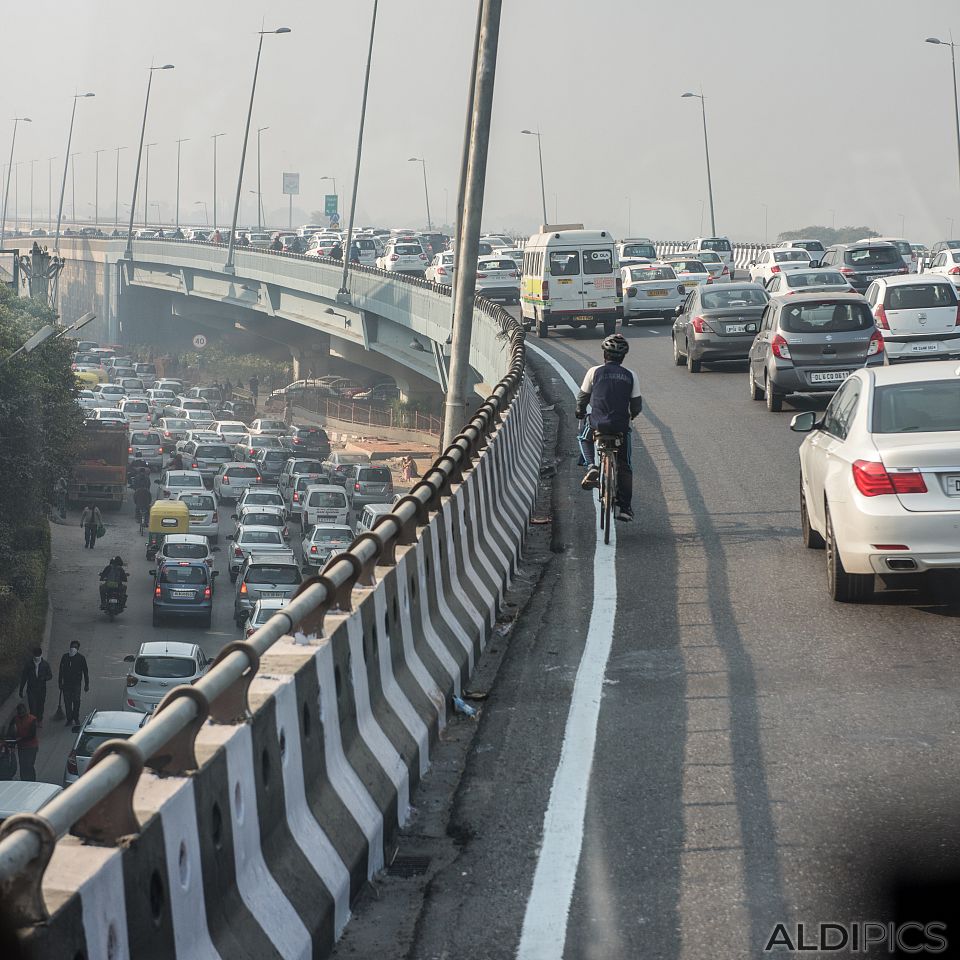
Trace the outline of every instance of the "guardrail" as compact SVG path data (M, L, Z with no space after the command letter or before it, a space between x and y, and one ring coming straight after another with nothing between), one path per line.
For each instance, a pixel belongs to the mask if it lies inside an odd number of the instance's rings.
M427 769L425 755L446 719L446 698L458 691L492 629L498 604L515 568L536 489L541 421L532 390L524 385L523 328L499 306L477 300L478 323L492 323L506 357L505 374L460 434L394 509L302 586L292 602L248 639L225 644L211 670L194 685L171 689L148 724L127 741L108 741L95 752L87 772L36 815L13 815L0 828L0 899L28 949L37 957L82 955L89 956L208 955L193 943L207 883L225 883L240 900L207 905L203 933L208 939L229 935L215 919L216 911L250 909L260 929L269 932L277 914L298 900L295 892L261 912L248 903L238 859L234 875L197 878L205 867L191 859L191 839L201 829L197 857L212 828L212 849L220 850L220 830L230 830L238 855L254 829L257 856L271 858L258 833L269 834L273 824L244 827L240 779L236 781L232 820L221 826L222 809L214 802L212 825L191 808L199 820L178 850L156 853L155 816L144 822L134 808L145 790L171 797L186 777L201 792L213 777L230 807L229 781L222 781L217 755L200 762L197 737L220 737L230 766L229 729L240 723L262 732L264 707L251 711L250 689L262 658L272 657L268 681L276 681L284 657L306 645L310 654L342 657L316 694L314 723L327 732L334 727L341 757L327 756L325 777L348 783L338 793L374 798L382 820L359 837L366 854L342 851L337 834L325 840L339 851L329 864L312 862L305 884L320 872L329 901L314 903L309 953L277 949L283 955L319 955L346 922L350 896L383 865L384 846L405 814L409 787ZM426 739L396 760L411 771L402 790L403 771L383 761L375 771L344 752L350 741L386 753L395 729L417 727L409 702L418 704ZM260 758L254 751L246 763L260 764L265 790L270 756L280 764L298 732L310 736L310 704L304 700L301 726L277 730ZM362 645L343 654L341 633L325 634L325 617L343 614L346 633L359 628ZM417 676L427 699L410 694L407 708L397 692L400 679ZM325 836L319 821L284 825L296 835ZM61 888L64 863L85 863L67 894ZM253 934L249 945L238 941L231 956L259 956ZM308 758L303 755L304 771L287 789L304 791ZM393 614L378 611L389 597L378 588L389 581ZM375 595L354 607L353 591L367 588ZM172 953L158 945L167 931L178 944ZM141 856L160 865L127 868ZM251 808L264 801L258 783ZM387 772L387 792L375 788ZM430 674L448 679L430 684ZM153 917L141 929L139 917ZM397 612L401 594L406 612ZM270 935L283 940L283 928Z
M345 401L332 398L309 395L309 391L305 391L295 400L294 405L310 411L320 417L326 417L367 427L397 428L439 435L441 431L442 422L439 417L413 410L398 410L392 407L378 407L362 401Z

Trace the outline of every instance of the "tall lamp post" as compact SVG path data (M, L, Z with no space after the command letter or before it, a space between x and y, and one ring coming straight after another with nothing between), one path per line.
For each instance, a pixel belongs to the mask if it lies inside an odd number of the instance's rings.
M61 231L63 206L64 202L67 175L71 158L70 150L72 143L72 135L74 124L77 100L84 98L91 98L96 95L91 92L83 94L75 94L73 98L73 105L68 135L67 147L65 153L65 159L59 204L54 247L54 254L58 256Z
M38 161L35 159L30 160L30 167L31 171L30 176L30 230L32 234L34 227L34 171L35 165Z
M117 231L119 222L119 172L120 152L128 147L122 146L118 146L116 149L115 186L115 211L114 230Z
M177 140L177 157L176 180L175 218L175 226L178 231L180 227L180 170L181 144L184 142L189 142L190 138L182 138Z
M262 198L261 175L261 132L269 130L269 126L265 126L257 128L257 185L258 207L258 232L262 232L263 226L263 209Z
M95 209L95 226L99 226L99 157L100 153L105 152L105 148L94 150L95 156L95 199L94 203Z
M4 192L2 215L2 219L0 219L0 246L2 246L5 238L5 229L7 214L7 207L11 173L13 166L14 149L15 145L17 126L19 122L24 122L33 123L30 117L13 117L13 131L10 152L10 161L7 170L7 174Z
M57 158L54 156L48 158L48 229L52 231L53 227L52 200L52 162Z
M954 99L955 127L956 132L957 148L958 175L960 175L960 101L958 101L958 92L955 51L957 45L952 39L952 31L950 37L950 41L945 41L934 37L926 38L925 42L936 45L945 46L949 46L951 53L952 72Z
M541 135L539 129L535 131L525 129L520 133L533 136L537 137L540 175L541 193L542 200L543 220L544 224L548 223L548 218L545 197L545 190L543 169Z
M321 181L328 180L332 181L333 184L334 194L337 198L337 213L340 214L339 202L339 198L336 183L336 178L332 176L323 176L319 178Z
M212 225L216 231L218 225L217 212L217 142L219 138L225 135L225 133L218 133L210 136L213 141L213 201L212 205L213 215Z
M146 155L145 160L145 178L144 201L144 228L147 228L149 221L149 168L150 148L157 145L157 142L145 144Z
M174 69L174 65L169 63L161 66L150 65L148 76L148 82L145 99L145 103L138 149L137 159L133 181L133 189L130 207L130 216L125 255L126 259L133 260L133 228L141 161L143 152L146 126L153 73L158 70L167 70Z
M258 74L264 36L291 33L290 27L280 27L270 30L260 30L257 54L255 64L241 154L232 222L228 243L227 260L224 266L224 273L235 273L233 261L236 231L241 197L243 173Z
M360 116L357 145L354 177L353 182L346 240L343 246L344 251L341 284L338 294L338 301L350 302L349 291L347 286L350 263L350 256L361 160L363 136L373 47L374 42L379 0L373 0L371 23Z
M427 222L427 228L428 232L432 232L432 224L430 212L425 160L424 158L410 157L407 162L419 162L422 166L426 206Z
M78 152L70 155L71 189L71 215L75 225L77 221L75 203L75 157L82 154Z
M703 125L709 200L711 219L711 236L716 236L715 214L709 153L709 149L705 108L705 98L701 90L700 94L689 92L682 94L682 98L695 98L701 101Z

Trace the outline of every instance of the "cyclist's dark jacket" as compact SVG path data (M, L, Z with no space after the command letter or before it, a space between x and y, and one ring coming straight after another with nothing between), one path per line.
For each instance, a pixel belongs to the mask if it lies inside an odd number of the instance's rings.
M637 375L631 370L618 363L609 362L593 367L587 371L577 401L577 417L581 419L585 415L587 403L591 406L590 423L595 430L605 433L628 433L631 418L639 413L642 406Z

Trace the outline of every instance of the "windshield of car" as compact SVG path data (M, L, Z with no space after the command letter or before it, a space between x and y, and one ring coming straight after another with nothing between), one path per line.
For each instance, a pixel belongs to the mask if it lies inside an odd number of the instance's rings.
M722 290L715 290L704 292L701 299L702 307L707 310L757 306L764 306L768 301L768 296L761 288L734 288Z
M612 273L614 260L613 251L608 248L600 248L596 249L583 249L583 272L588 275L600 275Z
M820 241L795 241L792 246L808 251L822 252L825 249Z
M891 286L887 288L884 298L885 308L889 310L914 309L923 309L939 307L955 307L958 301L953 285L949 283L919 283L901 286Z
M75 750L77 756L87 758L91 757L98 747L109 740L127 740L133 734L129 732L86 732L81 734Z
M776 263L789 262L806 262L810 259L805 250L797 249L787 249L774 251L774 259Z
M214 498L210 495L194 494L180 495L180 501L186 503L189 509L195 511L212 511L216 509Z
M278 493L258 492L248 492L243 501L244 505L251 504L283 506L282 496Z
M705 239L700 242L701 249L728 252L731 250L730 242L726 239Z
M190 426L189 421L178 418L164 418L162 421L166 429L181 430L187 429Z
M322 528L315 528L311 538L312 542L320 544L340 546L348 546L351 542L352 536L346 531L331 530Z
M901 255L894 245L878 246L852 249L845 252L843 261L850 266L886 266L901 265L903 261Z
M346 501L345 494L339 491L315 491L310 495L308 505L312 507L331 508L340 508L346 506Z
M276 463L281 463L286 461L287 457L286 451L282 450L264 450L262 453L261 461L265 463L269 462Z
M780 318L780 326L784 331L794 333L826 333L851 332L870 329L873 325L873 318L865 302L849 301L841 302L826 300L801 303L792 303L783 309Z
M960 431L960 377L947 380L927 381L876 386L873 407L873 432L885 434L924 432L947 432Z
M671 262L675 270L683 272L694 273L708 273L707 268L698 260L672 260Z
M386 483L391 481L391 473L389 469L385 467L370 467L368 468L363 468L358 471L357 480L360 481L382 483Z
M579 252L575 251L552 250L549 254L549 267L551 276L565 277L566 276L576 276L580 274Z
M178 475L171 475L167 481L170 486L182 487L201 487L203 482L201 477L193 474L180 474Z
M241 533L240 538L240 542L244 544L281 544L281 536L279 532L271 530L250 530L244 529Z
M161 678L182 679L194 676L196 669L196 665L193 659L173 656L139 656L134 663L134 672L140 676Z
M150 445L160 445L160 438L158 434L145 432L133 432L130 439L131 444Z
M201 445L196 448L195 456L199 458L229 460L232 456L231 450L225 445Z
M251 584L274 584L295 585L300 583L302 579L298 568L290 565L262 565L256 564L249 567L244 577L245 582Z
M657 267L648 269L634 269L629 271L630 280L635 283L640 282L657 282L676 280L676 273L671 267Z
M516 262L510 259L502 260L483 260L478 262L478 270L501 270L516 271Z
M623 245L622 255L623 259L637 257L653 259L656 258L656 252L653 244L641 243L629 243Z
M412 255L417 256L423 252L419 244L396 244L394 247L394 252L399 255L410 256Z
M255 435L250 437L250 441L248 446L257 449L273 449L281 447L279 441L276 437L268 436L257 436Z
M911 244L905 241L891 241L900 253L901 255L912 259L913 251Z
M259 476L259 471L254 467L233 467L225 471L224 477L233 478L255 478Z
M698 259L705 264L720 264L724 262L718 254L708 251L704 251L699 254Z
M195 409L187 409L185 412L187 420L193 422L212 422L212 415L209 410Z
M208 553L207 547L203 544L187 543L174 543L166 542L162 548L162 554L167 557L173 559L204 559Z
M274 526L281 527L285 524L281 515L275 513L249 512L244 511L240 522L243 524L265 526Z
M837 285L846 287L848 285L843 275L836 271L821 271L815 272L796 271L783 274L789 287L796 288Z

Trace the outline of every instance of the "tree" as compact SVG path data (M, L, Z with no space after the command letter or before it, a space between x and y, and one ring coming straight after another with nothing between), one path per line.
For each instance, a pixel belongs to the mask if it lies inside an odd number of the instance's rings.
M849 226L838 228L829 228L824 226L816 225L793 230L781 232L778 236L777 241L784 241L802 239L820 239L826 247L835 243L847 243L881 235L871 227L863 226Z

